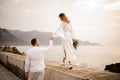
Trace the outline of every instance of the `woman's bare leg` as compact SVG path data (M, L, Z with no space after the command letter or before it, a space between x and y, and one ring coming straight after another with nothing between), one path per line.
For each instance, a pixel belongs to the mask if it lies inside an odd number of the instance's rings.
M69 62L69 70L73 69L73 65L72 65L71 61L67 61Z
M64 56L63 61L65 64L66 57L66 53L64 49Z
M69 70L73 69L72 64L71 60L70 62L69 60L68 62L70 66L69 65ZM63 59L63 63L65 63L66 57L66 53L64 48L64 55L65 57Z
M70 66L71 65L72 65L71 61L68 61Z
M63 62L65 62L66 58L66 53L64 49L64 55ZM69 65L72 65L71 61L68 61Z

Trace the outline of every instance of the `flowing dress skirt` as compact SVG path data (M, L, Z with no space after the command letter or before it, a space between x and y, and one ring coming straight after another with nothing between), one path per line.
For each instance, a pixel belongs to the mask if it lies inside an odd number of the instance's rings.
M71 33L69 32L65 32L64 35L64 39L62 39L62 44L66 54L66 60L68 61L77 60L76 56L74 54L73 42Z

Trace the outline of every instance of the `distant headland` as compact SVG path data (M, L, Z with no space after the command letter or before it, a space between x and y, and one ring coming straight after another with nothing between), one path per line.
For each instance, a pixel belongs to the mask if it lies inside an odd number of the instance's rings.
M2 28L0 28L0 43L1 47L3 45L9 45L7 46L16 45L30 45L30 40L33 38L38 38L40 41L41 45L48 45L49 43L49 36L53 33L49 32L41 32L36 30L25 32L26 31L14 30L10 30ZM95 45L99 46L101 44L97 43L92 43L88 41L83 41L79 40L80 45ZM61 40L59 37L55 39L54 42L55 45L60 45L61 44Z

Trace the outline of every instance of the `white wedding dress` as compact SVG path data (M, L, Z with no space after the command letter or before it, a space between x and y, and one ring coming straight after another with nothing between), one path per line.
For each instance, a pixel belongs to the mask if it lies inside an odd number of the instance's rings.
M66 61L70 61L75 60L76 62L77 59L75 55L74 54L73 42L74 34L72 27L70 23L67 23L63 21L62 22L60 26L57 30L53 35L54 37L58 37L58 36L62 38L62 44L64 49L66 53Z

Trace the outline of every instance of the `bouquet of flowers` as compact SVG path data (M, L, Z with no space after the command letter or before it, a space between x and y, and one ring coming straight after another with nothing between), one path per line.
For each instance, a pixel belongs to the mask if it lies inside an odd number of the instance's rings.
M76 50L79 44L79 40L77 39L73 39L73 46Z

